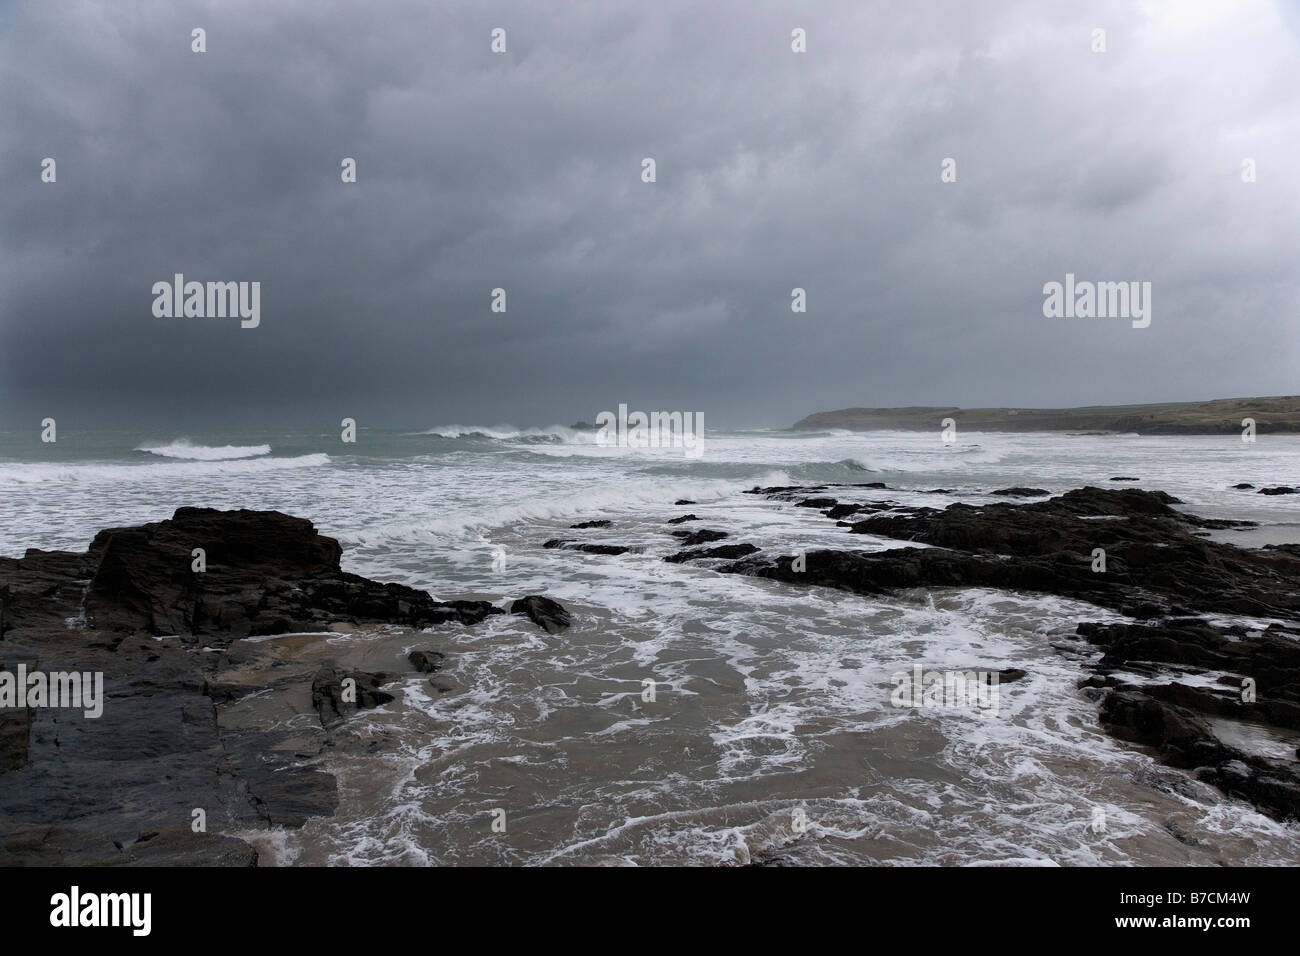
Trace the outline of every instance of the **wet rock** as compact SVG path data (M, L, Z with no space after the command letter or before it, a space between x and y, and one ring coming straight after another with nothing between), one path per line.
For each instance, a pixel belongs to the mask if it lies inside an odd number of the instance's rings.
M787 493L805 493L825 490L827 486L822 485L808 486L792 485L794 486L769 486L765 487L757 486L742 493L771 497L775 497ZM842 487L857 487L850 485L843 485Z
M1229 758L1206 722L1187 709L1158 701L1137 690L1113 690L1103 700L1099 717L1114 737L1158 748L1167 761L1176 766L1193 767Z
M413 650L408 655L408 660L417 671L423 673L430 673L440 670L444 665L447 656L439 651L423 650Z
M689 521L695 521L702 520L696 514L691 513L667 520L667 523L675 525Z
M1208 724L1189 709L1161 702L1137 690L1114 690L1102 700L1101 717L1104 726L1114 736L1156 748L1164 760L1174 766L1195 769L1197 777L1216 786L1227 794L1245 799L1279 821L1300 819L1300 777L1293 767L1278 761L1246 754L1225 745L1215 737Z
M597 520L591 520L571 525L570 528L575 529L602 528L611 526L611 520L599 519Z
M0 772L19 769L25 766L28 761L30 735L34 709L27 707L0 709ZM0 666L0 670L11 670L6 666Z
M1140 478L1128 476L1116 476L1108 479L1113 482L1131 482L1140 481Z
M943 550L898 549L867 559L842 562L841 570L877 587L954 586L988 586L1040 591L1083 598L1105 606L1152 616L1171 613L1173 606L1285 619L1300 610L1300 563L1287 551L1246 549L1198 538L1189 529L1203 526L1206 520L1172 509L1177 500L1161 492L1084 488L1042 502L977 506L958 503L943 509L918 509L909 514L878 515L853 523L851 532L923 543ZM1092 551L1098 547L1106 552L1106 572L1092 572Z
M1259 489L1257 493L1270 496L1295 494L1300 493L1300 489L1288 486L1277 486L1275 487Z
M183 866L249 867L257 864L258 854L250 845L238 839L211 833L195 833L189 825L166 825L132 839L117 840L76 827L40 824L20 824L0 831L0 866L62 866L89 867L133 865L170 867Z
M214 833L300 825L309 817L333 814L339 800L336 778L304 763L327 746L349 742L344 720L358 707L376 706L393 698L378 687L387 677L292 658L300 640L253 642L243 638L375 623L422 627L449 623L472 624L504 611L484 601L436 601L425 592L340 571L340 546L304 520L279 513L182 508L168 521L100 532L85 553L28 551L21 559L0 559L4 665L103 674L102 715L89 720L80 709L48 708L0 711L0 863L16 865L253 865L257 855L247 843ZM259 723L267 690L291 708L310 699L321 719L320 729ZM189 829L195 808L205 811L209 833L195 834ZM357 679L356 702L341 693L344 675ZM206 571L194 570L194 548L205 551Z
M826 517L834 519L840 519L864 510L862 505L837 503L823 512Z
M703 544L723 539L729 536L727 532L709 529L701 529L693 532L685 531L677 531L672 534L681 539L683 545L691 546Z
M439 675L429 680L430 687L434 690L441 696L451 693L458 693L461 689L460 685L447 675Z
M1211 717L1247 721L1288 732L1300 728L1300 543L1251 549L1201 539L1201 528L1244 526L1176 511L1177 499L1158 490L1082 488L1044 501L920 508L854 520L849 531L927 545L876 552L824 549L806 552L803 572L794 572L791 555L756 553L736 560L718 570L770 578L796 586L829 586L869 596L908 588L981 587L1057 594L1112 608L1136 620L1122 623L1080 623L1078 636L1104 650L1092 676L1078 683L1084 695L1101 699L1103 726L1117 738L1153 747L1167 764L1185 769L1280 820L1296 817L1300 782L1295 765L1240 752L1218 740L1209 723ZM1276 620L1263 631L1211 623L1197 612ZM769 496L794 501L812 489L776 488ZM1095 548L1105 550L1106 570L1093 572ZM1184 673L1215 676L1213 683L1178 679ZM999 680L1016 680L1009 668Z
M285 773L282 768L270 763L243 760L238 767L241 782L248 788L248 798L260 816L272 827L300 827L311 817L331 816L336 812L339 800L337 782L332 774L310 769L299 769L293 773Z
M572 620L570 613L558 602L540 595L530 595L513 602L510 607L511 614L523 614L548 633L558 633L571 626Z
M179 508L171 519L134 528L109 529L97 534L86 554L30 552L21 560L0 560L0 582L13 592L5 607L6 627L54 626L75 618L94 630L192 636L216 647L243 637L326 630L332 621L379 622L424 627L446 622L475 623L500 610L485 602L437 602L425 592L401 585L380 583L339 570L341 548L335 539L319 535L309 521L276 512ZM202 549L206 570L195 570L195 549Z
M1174 821L1166 821L1163 825L1164 829L1179 842L1188 846L1197 846L1202 845L1200 841L1189 835Z
M1079 688L1106 688L1114 685L1114 679L1106 676L1096 674L1080 679L1075 685Z
M1049 494L1048 490L1018 486L995 490L989 493L994 496L1015 497L1029 497L1044 496Z
M686 550L675 553L664 558L664 562L675 563L682 563L693 560L710 558L737 559L758 552L760 549L748 543L720 546L716 548Z
M1091 644L1105 648L1105 654L1094 667L1099 675L1146 670L1157 675L1172 669L1221 674L1219 690L1177 683L1151 684L1142 689L1149 696L1202 713L1293 729L1300 729L1300 642L1281 629L1252 633L1236 628L1225 628L1200 619L1171 619L1150 623L1080 623L1077 632ZM1248 679L1257 687L1266 681L1267 693L1255 693L1255 700L1247 700Z
M571 542L560 539L551 539L544 543L543 547L550 549L558 548L595 554L610 555L619 555L633 551L630 546L590 544Z
M1233 488L1238 490L1251 489L1255 488L1254 484L1248 483L1240 483L1233 485Z
M695 501L687 499L679 499L673 503L676 506L687 506L697 504Z
M348 673L336 668L324 668L316 674L312 684L312 704L319 714L322 726L328 729L338 724L361 709L378 707L395 699L393 695L379 689L393 679L390 674L355 671ZM345 686L347 680L353 682Z

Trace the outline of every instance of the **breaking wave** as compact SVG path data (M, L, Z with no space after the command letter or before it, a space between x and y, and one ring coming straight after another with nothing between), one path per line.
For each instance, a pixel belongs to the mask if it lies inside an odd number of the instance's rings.
M138 446L135 450L167 458L197 461L213 461L234 460L269 455L272 449L269 445L241 446L227 445L217 447L191 443L188 439L179 439L164 445Z

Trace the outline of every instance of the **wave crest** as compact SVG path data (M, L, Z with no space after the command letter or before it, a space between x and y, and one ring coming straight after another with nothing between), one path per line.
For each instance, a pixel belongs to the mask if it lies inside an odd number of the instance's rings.
M187 439L179 439L164 445L138 446L135 450L167 458L197 461L214 461L233 460L263 456L271 453L271 447L265 444L252 446L208 446L192 443Z
M463 439L491 440L516 444L559 444L582 441L577 432L570 428L556 425L545 428L517 429L511 426L499 426L493 427L449 425L435 427L419 434L452 440Z

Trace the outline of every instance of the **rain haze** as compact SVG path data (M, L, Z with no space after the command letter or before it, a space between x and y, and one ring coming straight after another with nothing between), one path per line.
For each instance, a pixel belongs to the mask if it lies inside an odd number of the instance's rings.
M0 12L0 221L0 426L31 427L44 415L94 425L336 423L344 414L378 425L570 423L618 406L700 410L711 424L785 426L810 412L853 405L1056 406L1293 393L1298 365L1296 224L1300 219L1300 17L1294 4L1265 2L1065 3L786 4L384 3L381 9L339 2L98 3L7 3ZM1152 283L1152 323L1043 316L1043 285L1078 279ZM243 329L238 318L155 317L153 285L179 274L189 281L260 282L260 324ZM792 289L806 290L806 312L792 312ZM56 160L55 182L42 181L43 159ZM356 183L343 182L341 165L355 159ZM205 52L192 51L193 29L205 30ZM493 29L504 29L505 52L492 51ZM505 290L505 311L493 311L493 289Z

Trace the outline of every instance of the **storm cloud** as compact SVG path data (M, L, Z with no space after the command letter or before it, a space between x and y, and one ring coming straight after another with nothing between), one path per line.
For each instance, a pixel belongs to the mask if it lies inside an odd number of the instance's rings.
M812 411L855 405L1074 405L1295 393L1299 365L1300 18L1287 3L925 0L921 3L632 2L165 2L17 2L0 11L0 426L33 427L46 414L70 424L315 422L332 429L345 414L371 424L566 423L618 406L702 411L710 425L786 425ZM1066 277L1153 284L1152 323L1043 316L1043 285ZM180 273L188 280L261 282L261 324L247 329L236 319L155 317L151 287ZM340 181L343 158L356 159L357 183ZM793 288L806 289L807 313L791 312ZM41 181L43 158L57 161L56 182ZM495 27L506 30L506 53L490 49ZM490 310L494 288L506 290L506 312ZM941 182L941 163L956 160L956 182ZM655 159L657 182L641 181L645 157ZM807 53L792 51L794 29L806 30ZM205 30L206 52L191 51L193 29ZM1258 181L1242 182L1243 159L1253 159ZM1093 52L1095 29L1105 29L1105 53Z

